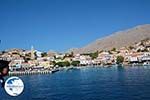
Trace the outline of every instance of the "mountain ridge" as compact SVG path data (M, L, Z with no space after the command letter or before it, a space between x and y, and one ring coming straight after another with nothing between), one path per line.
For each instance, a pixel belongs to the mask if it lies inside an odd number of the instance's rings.
M71 50L73 51L71 52L78 53L87 53L103 50L109 50L113 48L121 48L121 47L133 45L133 44L142 40L146 38L150 38L150 24L146 24L142 25L139 25L135 27L129 29L123 30L116 32L115 32L108 36L101 38L100 38L85 46L81 48Z

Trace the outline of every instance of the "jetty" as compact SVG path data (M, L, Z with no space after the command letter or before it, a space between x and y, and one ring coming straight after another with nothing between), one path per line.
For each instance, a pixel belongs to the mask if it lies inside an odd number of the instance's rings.
M53 69L55 70L51 70L39 71L17 71L9 72L9 76L15 76L24 75L28 75L41 74L49 74L54 73L60 70L58 69Z

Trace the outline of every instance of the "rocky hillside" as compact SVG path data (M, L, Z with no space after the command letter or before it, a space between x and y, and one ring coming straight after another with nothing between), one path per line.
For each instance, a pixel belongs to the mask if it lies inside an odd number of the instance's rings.
M98 51L103 50L109 50L115 47L116 48L120 48L124 46L129 46L135 44L135 43L145 39L148 38L150 38L150 24L145 24L147 25L143 25L137 26L133 28L127 30L121 31L114 33L111 35L97 40L92 43L91 43L86 46L82 48L77 49L73 49L73 52L76 53L86 53Z

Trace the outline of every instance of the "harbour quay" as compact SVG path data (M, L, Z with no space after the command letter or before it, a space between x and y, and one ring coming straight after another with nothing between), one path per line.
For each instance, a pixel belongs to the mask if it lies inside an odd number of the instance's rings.
M46 70L44 71L17 71L9 72L9 76L15 76L24 75L28 75L41 74L49 74L57 72L59 70Z

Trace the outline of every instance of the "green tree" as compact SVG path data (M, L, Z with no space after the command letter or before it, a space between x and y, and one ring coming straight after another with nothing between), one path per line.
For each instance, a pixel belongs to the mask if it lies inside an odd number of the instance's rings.
M119 64L123 63L124 59L124 57L122 56L117 56L116 63Z
M54 61L52 61L52 64L55 65L57 63Z
M68 66L70 66L70 62L66 61L61 61L63 62L58 62L54 65L56 66L57 65L61 67Z
M114 51L115 53L116 49L117 48L112 48L111 52L112 51Z
M109 50L108 52L109 54L113 54L112 51Z
M65 66L70 66L70 62L68 61L64 61L63 64Z
M46 57L47 55L46 51L45 53L44 51L41 55L42 57Z
M80 63L80 61L72 61L71 65L76 66L78 66Z
M148 49L146 47L143 51L142 49L142 52L148 52Z
M98 51L95 51L97 52L91 53L89 54L92 59L94 59L98 57Z
M99 53L102 53L103 51L104 50L100 50Z
M26 57L31 57L31 53L27 53L29 54L25 54Z

